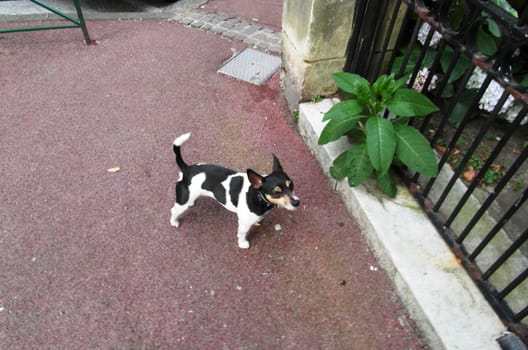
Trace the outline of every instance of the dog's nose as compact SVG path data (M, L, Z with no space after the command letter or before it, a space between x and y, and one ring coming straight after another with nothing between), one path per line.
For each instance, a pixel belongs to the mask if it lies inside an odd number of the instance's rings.
M292 198L291 203L292 206L295 207L299 207L300 203L300 200L297 198Z

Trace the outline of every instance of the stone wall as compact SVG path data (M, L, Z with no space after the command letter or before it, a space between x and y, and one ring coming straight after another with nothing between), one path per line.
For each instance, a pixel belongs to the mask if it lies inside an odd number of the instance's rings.
M310 100L316 96L327 96L337 92L332 80L332 73L342 70L346 59L346 49L352 30L352 22L354 14L355 0L284 0L283 10L282 39L282 45L281 49L283 61L282 83L290 109L295 110L300 101Z

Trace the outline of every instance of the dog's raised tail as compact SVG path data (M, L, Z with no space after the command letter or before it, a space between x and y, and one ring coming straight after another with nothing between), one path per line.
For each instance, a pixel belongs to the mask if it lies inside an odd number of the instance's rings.
M190 138L191 134L192 133L186 133L176 138L174 142L173 143L173 150L176 156L176 162L180 170L184 170L188 166L182 158L180 149L183 144Z

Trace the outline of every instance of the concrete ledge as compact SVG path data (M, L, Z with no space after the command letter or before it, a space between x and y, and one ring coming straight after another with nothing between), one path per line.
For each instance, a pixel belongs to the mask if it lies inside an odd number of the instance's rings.
M389 199L376 190L371 183L351 189L345 181L339 181L336 188L342 196L349 211L356 219L362 229L382 266L392 279L401 298L433 349L501 349L496 339L507 330L435 229L407 189L403 186L398 186L398 197ZM329 176L328 169L333 161L349 144L345 138L324 146L318 146L317 141L324 125L321 121L323 115L337 100L328 99L318 103L304 103L299 106L299 132L318 160L324 172Z

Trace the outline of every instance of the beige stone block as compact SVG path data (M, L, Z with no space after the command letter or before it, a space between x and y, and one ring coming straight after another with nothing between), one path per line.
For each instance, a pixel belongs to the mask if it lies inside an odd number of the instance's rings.
M310 100L316 96L327 96L335 93L337 89L332 79L332 74L342 70L345 62L345 57L312 62L305 60L287 36L283 34L282 43L282 59L284 63L281 79L288 103L291 109L295 109L299 101L305 101Z
M283 31L295 44L299 53L302 55L304 60L309 62L345 57L347 44L351 34L355 3L355 0L309 0L305 1L291 0L285 0L283 15Z

